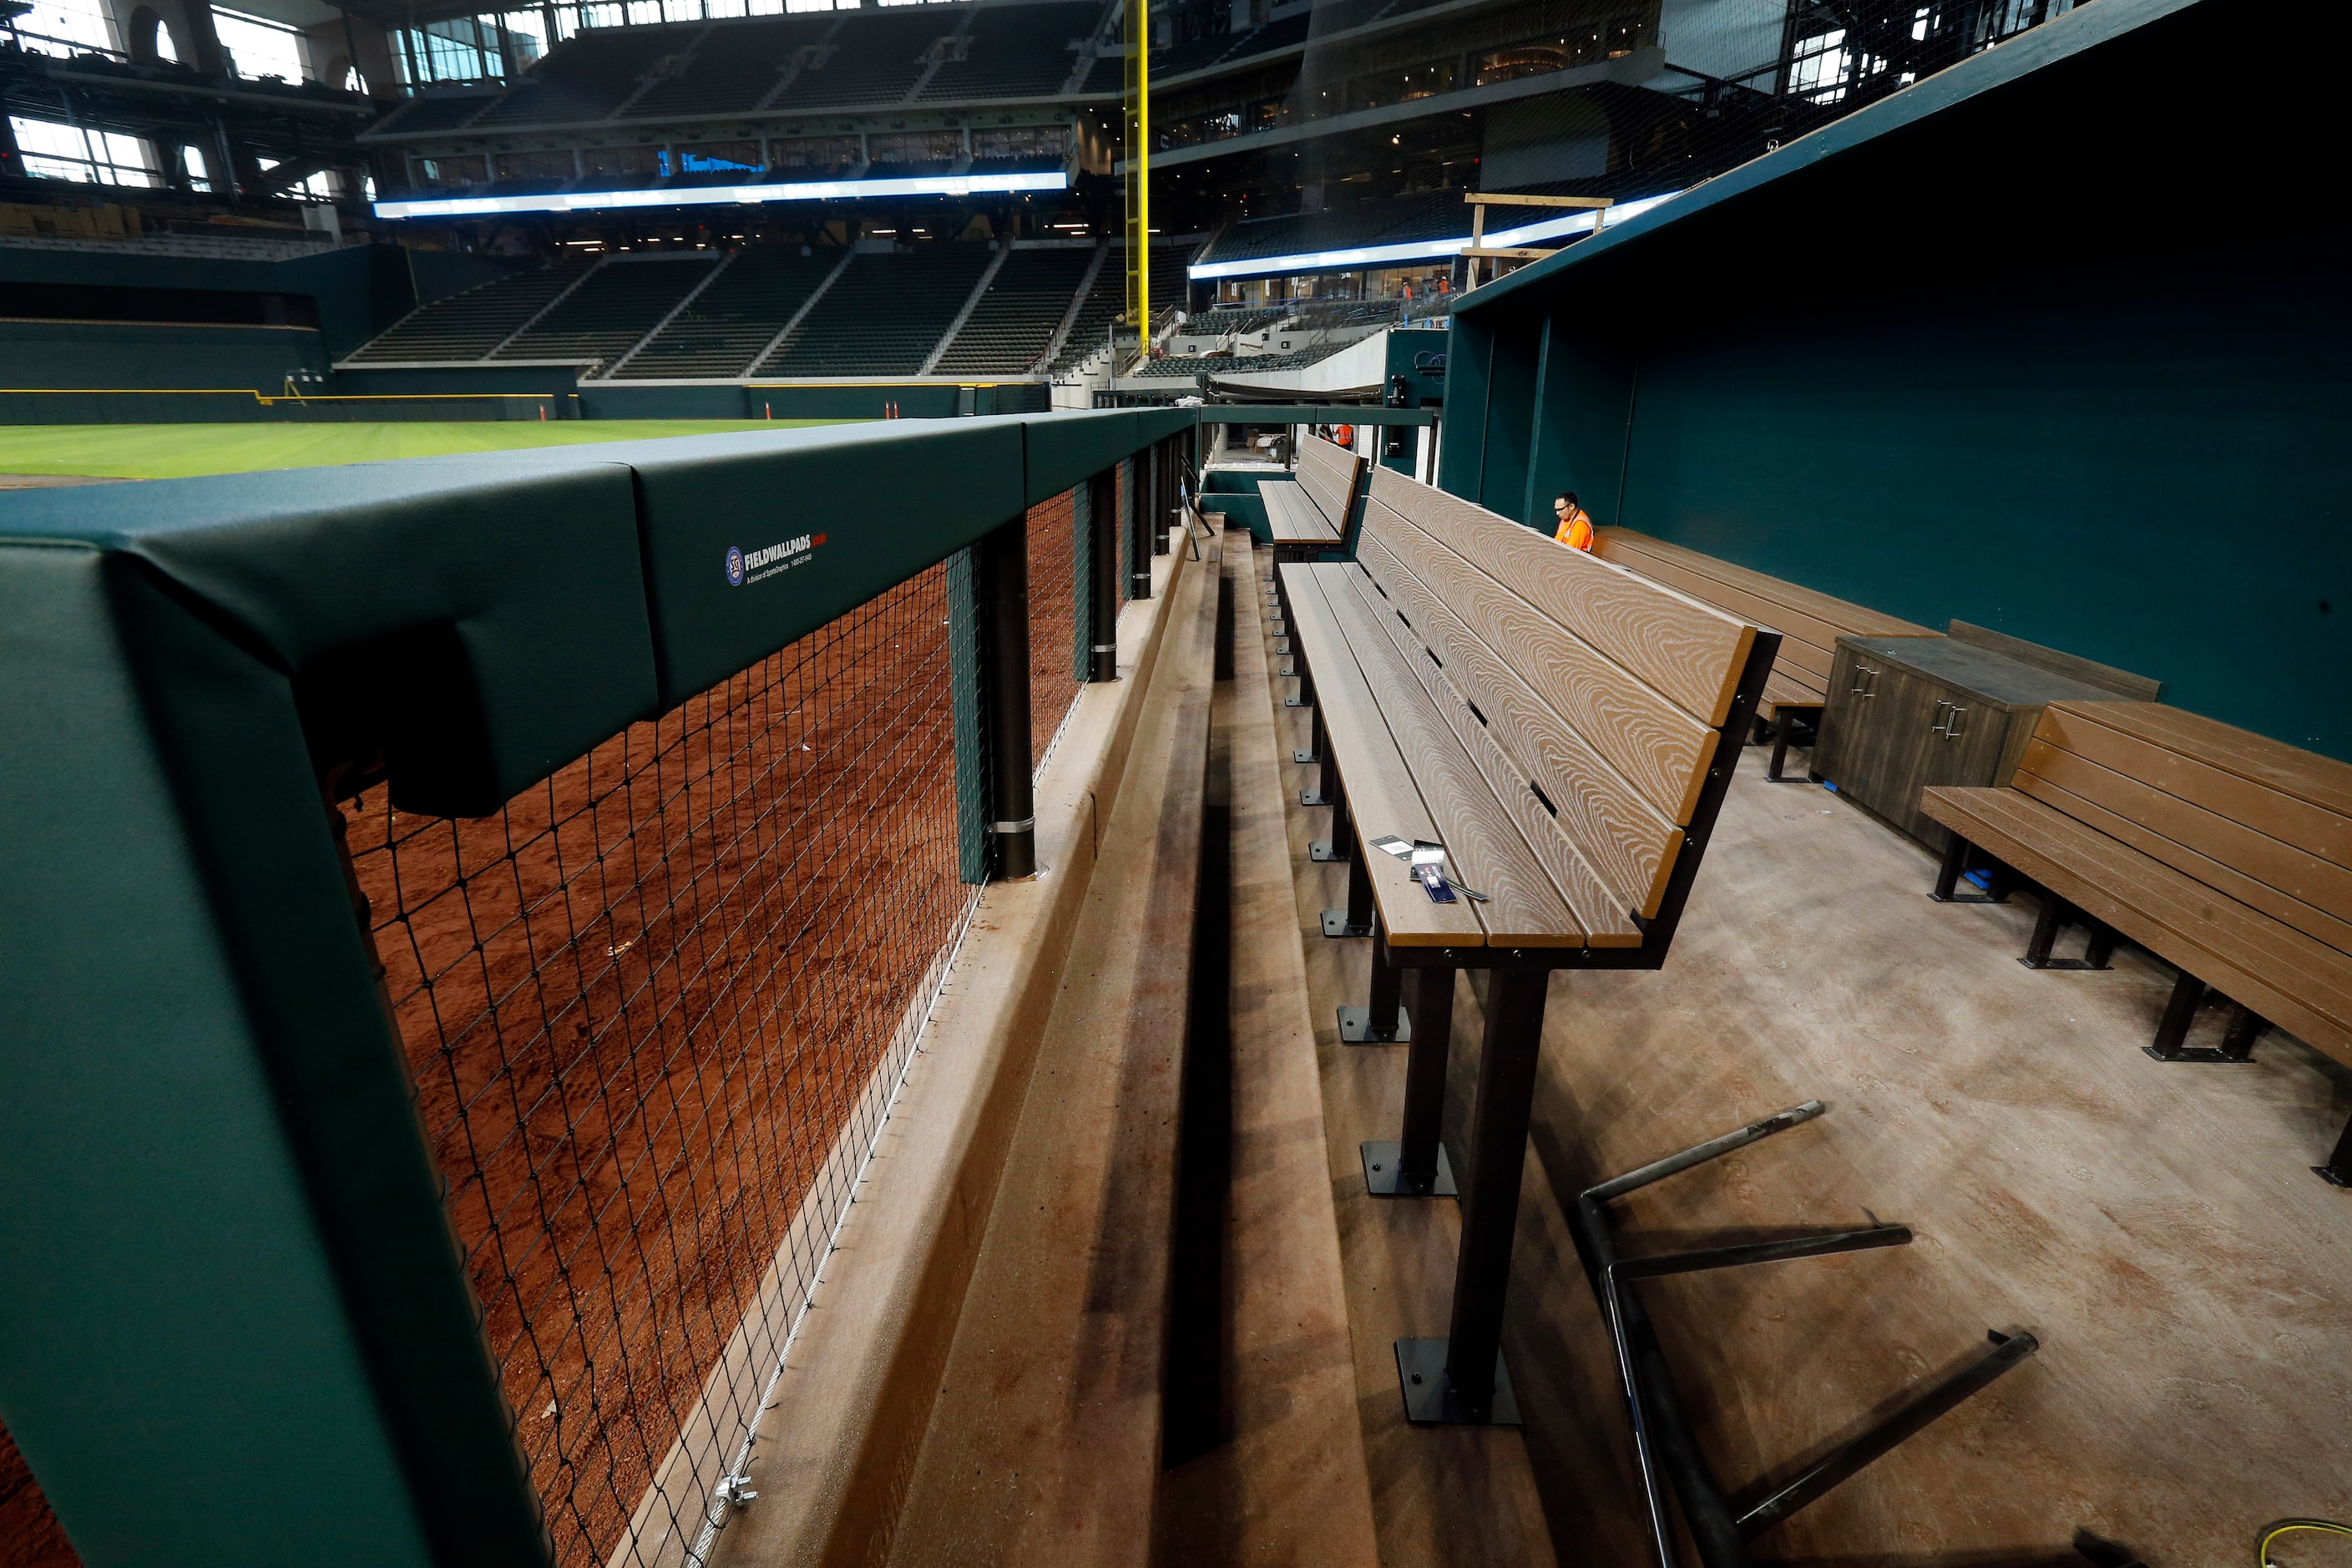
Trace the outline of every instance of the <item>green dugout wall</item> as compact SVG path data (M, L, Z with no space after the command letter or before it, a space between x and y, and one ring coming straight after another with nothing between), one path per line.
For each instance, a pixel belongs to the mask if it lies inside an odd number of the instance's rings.
M2347 142L2341 116L2321 100L2216 64L2216 43L2255 27L2263 13L2247 0L2098 0L1468 297L1453 321L1441 485L1547 527L1550 495L1574 488L1593 514L1928 625L1955 616L2165 679L2168 700L2336 757L2352 757L2352 544L2337 455L2352 425L2352 283L2343 205L2321 194ZM2326 56L2348 30L2335 12L2311 15L2298 43Z
M727 436L310 470L0 496L0 1415L88 1564L537 1564L545 1546L334 845L320 771L380 752L401 808L450 816L483 814L614 732L790 642L1103 468L1192 424L1192 411L1045 416ZM724 555L814 531L828 535L821 567L733 588Z

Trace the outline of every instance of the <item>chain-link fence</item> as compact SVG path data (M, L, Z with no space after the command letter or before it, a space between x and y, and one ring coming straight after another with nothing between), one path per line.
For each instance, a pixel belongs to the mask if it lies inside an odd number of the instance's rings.
M959 877L949 563L933 568L654 721L638 724L480 820L400 813L376 787L345 805L349 846L449 1210L559 1564L677 1563L708 1535L721 1478L737 1471L761 1403L975 894Z

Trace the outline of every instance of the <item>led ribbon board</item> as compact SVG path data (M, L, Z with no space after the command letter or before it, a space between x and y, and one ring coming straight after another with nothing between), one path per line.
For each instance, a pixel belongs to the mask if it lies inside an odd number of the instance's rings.
M1189 278L1197 280L1274 275L1320 268L1376 266L1456 255L1471 244L1469 236L1456 237L1201 264L1188 268ZM1600 228L1602 221L1597 213L1584 212L1485 235L1484 245L1494 247L1516 247ZM1607 210L1607 225L1612 227L1672 198L1670 194L1620 204Z
M375 216L386 219L541 212L562 212L711 205L752 205L788 201L915 195L959 196L982 194L1066 190L1070 182L1066 171L1038 173L745 184L740 185L381 201L373 204Z

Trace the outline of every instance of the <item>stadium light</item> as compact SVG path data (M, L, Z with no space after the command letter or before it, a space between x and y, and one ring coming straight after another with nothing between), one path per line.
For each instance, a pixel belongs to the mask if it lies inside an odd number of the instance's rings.
M1266 276L1333 268L1377 266L1457 255L1472 243L1469 235L1455 237L1200 264L1188 267L1188 276L1194 280ZM1598 228L1603 221L1600 213L1584 212L1485 235L1484 244L1496 247L1521 246ZM1607 210L1607 225L1612 227L1670 199L1674 193L1622 203Z
M1000 193L1066 190L1070 186L1066 171L1036 173L766 184L677 189L649 189L525 195L431 198L374 202L374 215L386 219L544 212L553 213L709 205L753 205L789 201L916 195L958 196Z

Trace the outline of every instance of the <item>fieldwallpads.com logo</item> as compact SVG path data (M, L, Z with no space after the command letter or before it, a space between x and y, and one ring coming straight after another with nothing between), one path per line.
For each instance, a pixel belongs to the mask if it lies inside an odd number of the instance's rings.
M755 584L805 563L826 541L826 534L817 533L799 536L748 552L732 544L725 551L724 570L727 582L733 587Z

